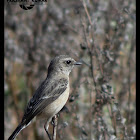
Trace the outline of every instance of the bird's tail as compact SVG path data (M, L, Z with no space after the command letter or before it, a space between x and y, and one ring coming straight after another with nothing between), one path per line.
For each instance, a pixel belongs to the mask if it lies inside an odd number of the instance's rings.
M24 125L23 124L19 124L18 126L12 134L8 139L9 140L14 140L15 138L24 127Z

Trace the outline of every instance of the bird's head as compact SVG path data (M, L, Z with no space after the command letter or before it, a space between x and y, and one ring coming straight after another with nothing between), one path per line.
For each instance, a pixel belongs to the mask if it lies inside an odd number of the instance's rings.
M51 62L48 69L48 74L50 74L57 73L57 74L61 73L67 75L69 75L71 71L75 65L81 65L82 63L81 62L77 62L72 58L66 55L59 55L61 56L56 56Z

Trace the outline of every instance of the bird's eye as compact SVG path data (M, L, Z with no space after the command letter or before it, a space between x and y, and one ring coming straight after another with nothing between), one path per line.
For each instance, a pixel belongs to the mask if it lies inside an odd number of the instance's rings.
M70 64L72 62L69 60L65 62L68 64Z

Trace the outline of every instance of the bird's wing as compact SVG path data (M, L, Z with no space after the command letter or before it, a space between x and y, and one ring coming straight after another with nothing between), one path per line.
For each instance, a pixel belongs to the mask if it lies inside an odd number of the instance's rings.
M27 125L34 117L43 111L43 109L59 97L66 89L68 85L68 80L64 78L61 78L61 79L53 81L53 82L44 81L37 90L32 98L29 102L25 111L25 113L23 117L22 122L23 123Z

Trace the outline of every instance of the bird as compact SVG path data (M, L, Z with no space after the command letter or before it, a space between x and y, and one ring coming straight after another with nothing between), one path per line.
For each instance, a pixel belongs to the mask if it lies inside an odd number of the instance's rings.
M51 138L49 132L48 133L49 124L54 116L59 113L66 103L69 97L70 86L69 83L69 75L75 65L79 65L83 64L79 61L75 61L74 59L67 55L60 55L53 58L48 67L48 72L46 77L45 79L40 85L34 93L31 99L30 99L24 112L24 114L21 121L15 130L8 139L9 140L14 140L21 130L27 127L32 121L37 119L39 120L43 120L44 122L44 128L50 140L51 140Z

